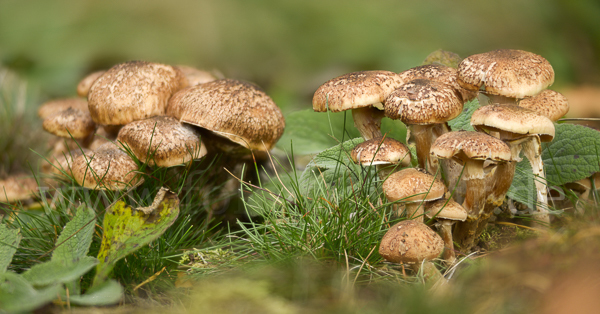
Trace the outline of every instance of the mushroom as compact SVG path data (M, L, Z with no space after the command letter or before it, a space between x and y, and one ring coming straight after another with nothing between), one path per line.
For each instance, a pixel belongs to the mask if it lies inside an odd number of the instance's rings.
M89 112L88 105L87 101L82 98L66 98L64 99L57 99L46 102L41 105L38 109L38 115L42 120L46 118L51 115L69 108L73 108Z
M458 76L457 70L452 67L440 64L429 64L412 68L399 73L399 75L402 81L407 82L417 79L426 79L446 84L451 86L459 92L462 98L463 103L464 103L473 99L478 95L478 91L471 91L461 87L457 80Z
M80 81L77 86L77 94L82 97L87 97L90 89L94 82L107 71L103 70L100 70L102 71L97 71L89 74Z
M70 107L62 111L52 114L45 118L42 125L45 131L60 137L83 140L91 137L96 128L96 125L93 121L88 111Z
M518 106L532 110L548 118L552 121L555 122L565 115L566 115L569 110L569 104L567 98L563 95L557 92L550 90L545 90L534 96L526 98L520 101Z
M118 135L117 140L130 150L139 160L150 165L155 165L159 167L169 167L185 163L206 155L206 149L200 140L198 135L191 126L187 126L182 124L172 117L164 116L158 116L147 119L135 121L124 126L120 131Z
M423 62L422 65L434 64L438 64L454 68L456 69L461 61L463 60L459 55L453 52L447 51L440 49L438 49L427 56Z
M382 137L381 129L381 120L384 114L377 107L381 105L389 94L403 83L397 74L389 71L364 71L348 73L330 80L320 86L314 94L312 102L314 111L321 112L329 111L336 112L351 110L355 126L365 140Z
M43 171L47 173L52 173L57 175L61 175L65 174L69 176L73 176L72 169L73 160L79 156L83 154L88 154L92 152L92 150L84 148L78 148L56 156L50 156L48 162L42 166Z
M364 166L376 166L378 173L380 179L385 180L394 169L399 165L402 167L407 167L411 165L411 157L409 149L402 143L394 139L387 137L383 138L376 138L366 141L355 146L351 153L351 157L354 163Z
M490 103L509 104L516 104L517 100L537 94L554 83L554 72L552 67L546 59L536 54L520 50L502 49L467 57L458 65L458 82L463 88L473 91L479 91L480 95L488 96L488 101L480 98L482 104Z
M382 186L385 195L389 202L397 202L402 201L405 205L406 216L410 219L416 219L423 222L424 202L431 202L442 198L446 192L446 188L443 183L423 170L419 170L414 168L405 168L388 176ZM393 204L398 216L400 216L402 207L397 204Z
M465 222L458 223L454 233L454 237L462 249L466 250L470 249L474 241L478 223L481 213L482 214L487 197L486 188L486 170L483 166L487 166L487 173L494 166L494 162L504 162L511 161L511 151L507 144L498 139L483 133L468 131L461 131L457 132L450 132L442 135L434 142L431 148L431 155L438 158L447 159L452 158L465 165L462 180L466 181L466 193L465 200L462 205L467 210L468 216Z
M379 249L379 254L389 262L407 264L417 273L422 268L424 276L427 280L434 280L443 278L440 272L430 260L437 258L444 248L444 243L441 237L423 223L418 221L410 220L404 220L391 227L382 238Z
M450 264L454 263L456 256L454 249L454 243L452 237L452 225L458 221L465 221L467 218L467 211L452 199L440 199L427 206L427 209L424 215L429 219L437 219L436 225L445 245L443 256L444 259Z
M209 72L201 70L188 66L182 65L178 65L177 68L183 73L186 78L188 82L188 86L192 86L201 84L213 81L218 79L216 76Z
M31 199L34 194L38 192L38 186L37 182L34 178L22 175L14 175L0 181L0 202L10 203L14 203Z

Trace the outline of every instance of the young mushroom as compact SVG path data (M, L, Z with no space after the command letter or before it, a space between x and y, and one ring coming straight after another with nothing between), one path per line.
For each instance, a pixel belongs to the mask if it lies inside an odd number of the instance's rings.
M97 71L89 74L80 81L77 86L77 94L82 97L87 97L90 89L94 82L107 71L103 70L100 70L102 71Z
M96 125L92 119L88 111L70 107L62 111L52 114L45 118L42 124L43 128L48 132L57 136L65 138L71 138L81 140L90 139L96 129Z
M518 106L532 110L548 118L552 121L555 122L568 113L570 107L567 98L563 95L557 92L550 90L545 90L534 96L520 100Z
M1 180L0 181L0 203L15 203L20 201L24 201L32 198L32 196L36 194L38 190L38 185L37 181L33 178L29 176L19 175L14 175Z
M88 102L82 98L66 98L62 99L57 99L49 101L44 103L39 107L37 112L39 117L43 120L49 116L69 108L79 109L80 110L89 112L88 106Z
M431 219L436 219L436 225L445 245L443 256L443 258L449 265L455 262L456 257L452 235L452 226L458 221L465 221L467 218L467 211L452 199L440 199L427 206L425 214L426 218Z
M386 136L385 138L375 138L361 143L355 146L351 153L351 157L354 163L364 166L371 166L375 165L380 179L385 180L398 165L401 167L407 167L411 165L411 155L409 149L401 142Z

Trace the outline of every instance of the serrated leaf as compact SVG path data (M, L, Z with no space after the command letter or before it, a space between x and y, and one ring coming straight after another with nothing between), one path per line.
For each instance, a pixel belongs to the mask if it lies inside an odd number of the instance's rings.
M37 290L24 278L21 276L11 272L6 272L0 275L0 311L9 313L24 312L32 311L50 302L55 299L60 291L60 285L54 285L43 289Z
M8 228L5 224L0 224L0 274L5 272L8 267L11 263L13 257L17 249L22 238L20 230L16 229L12 229Z
M179 200L174 193L167 191L162 200L157 199L162 192L158 193L154 203L158 204L149 214L145 214L142 210L134 210L122 201L117 202L106 211L103 224L103 234L101 246L98 256L100 262L97 267L96 276L94 280L94 286L101 284L107 279L114 266L117 261L128 255L162 235L168 227L172 225L179 213Z
M517 163L513 180L512 184L507 193L507 196L511 199L528 206L530 208L535 208L536 196L536 189L535 185L533 172L530 164L527 159L523 159L521 162Z
M546 171L546 177L549 183L555 185L561 185L588 177L595 173L600 171L600 132L584 126L569 124L555 124L555 136L552 142L542 144L543 148L543 152L542 156Z
M452 131L458 131L462 130L469 131L474 131L474 129L470 124L472 113L480 107L479 100L476 98L464 104L463 108L463 112L456 118L448 122L449 125Z
M103 306L115 304L121 300L123 296L123 289L121 285L114 280L108 280L103 283L91 289L82 295L72 295L69 297L69 301L74 304L85 306ZM61 298L66 299L66 295L67 294L63 293Z
M66 265L61 261L53 260L35 265L21 275L34 286L45 286L58 283L66 283L77 280L99 263L96 258L90 256L86 256L81 258L76 262Z
M56 249L53 251L51 261L58 261L66 265L71 265L87 255L91 243L96 221L95 211L85 205L81 205L77 210L75 216L67 223L56 241Z

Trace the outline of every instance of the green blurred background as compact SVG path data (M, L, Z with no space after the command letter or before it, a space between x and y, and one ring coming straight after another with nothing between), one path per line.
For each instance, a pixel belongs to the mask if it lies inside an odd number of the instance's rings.
M2 66L14 70L41 91L42 99L74 95L77 81L90 71L108 68L117 63L135 59L196 66L208 70L217 69L228 77L253 81L264 87L285 112L309 107L312 94L319 85L329 79L347 72L372 69L383 69L397 72L418 65L430 52L441 48L459 53L462 57L499 48L513 48L531 51L546 57L554 66L557 76L555 86L600 84L600 2L596 0L533 0L477 1L471 0L437 1L348 0L342 1L310 0L296 1L254 0L186 1L182 0L160 1L156 0L134 1L1 0L0 5L0 61Z

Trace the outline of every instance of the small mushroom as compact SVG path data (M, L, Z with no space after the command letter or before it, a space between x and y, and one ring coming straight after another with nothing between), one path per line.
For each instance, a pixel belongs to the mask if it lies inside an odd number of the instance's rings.
M376 138L366 141L355 146L351 153L351 157L354 162L363 166L376 166L380 179L385 180L394 169L399 165L402 167L407 167L411 165L411 157L409 149L402 143L394 139L387 137L383 138Z
M445 250L444 248L443 258L450 264L454 263L456 256L454 248L454 243L452 237L452 225L458 221L465 221L467 218L467 211L452 199L440 199L427 206L425 216L429 219L437 219L436 225L445 244Z
M551 90L545 90L534 96L526 98L519 102L519 106L525 108L532 110L548 118L552 121L555 122L568 113L569 109L569 103L566 97L559 93Z
M181 65L176 66L184 75L188 81L188 86L192 86L201 84L213 81L218 79L216 76L209 72L201 70L189 66Z
M45 131L60 137L77 139L82 140L90 137L96 129L96 125L93 121L88 111L86 111L70 107L62 111L52 114L45 118L42 125Z
M400 78L405 82L408 82L417 79L425 79L439 82L451 86L460 93L463 102L469 101L477 97L478 91L471 91L464 88L458 84L457 78L458 78L457 70L449 66L438 64L429 64L412 68L399 73Z
M38 109L38 116L43 120L51 115L69 108L77 109L89 112L88 103L85 99L81 98L67 98L63 99L57 99L46 102L41 105Z
M103 70L100 70L102 71L97 71L89 74L80 81L77 86L77 94L82 97L87 97L90 89L94 82L107 71Z
M38 186L37 181L33 178L28 176L20 175L14 175L0 181L0 202L10 203L14 203L31 199L34 194L38 192Z

